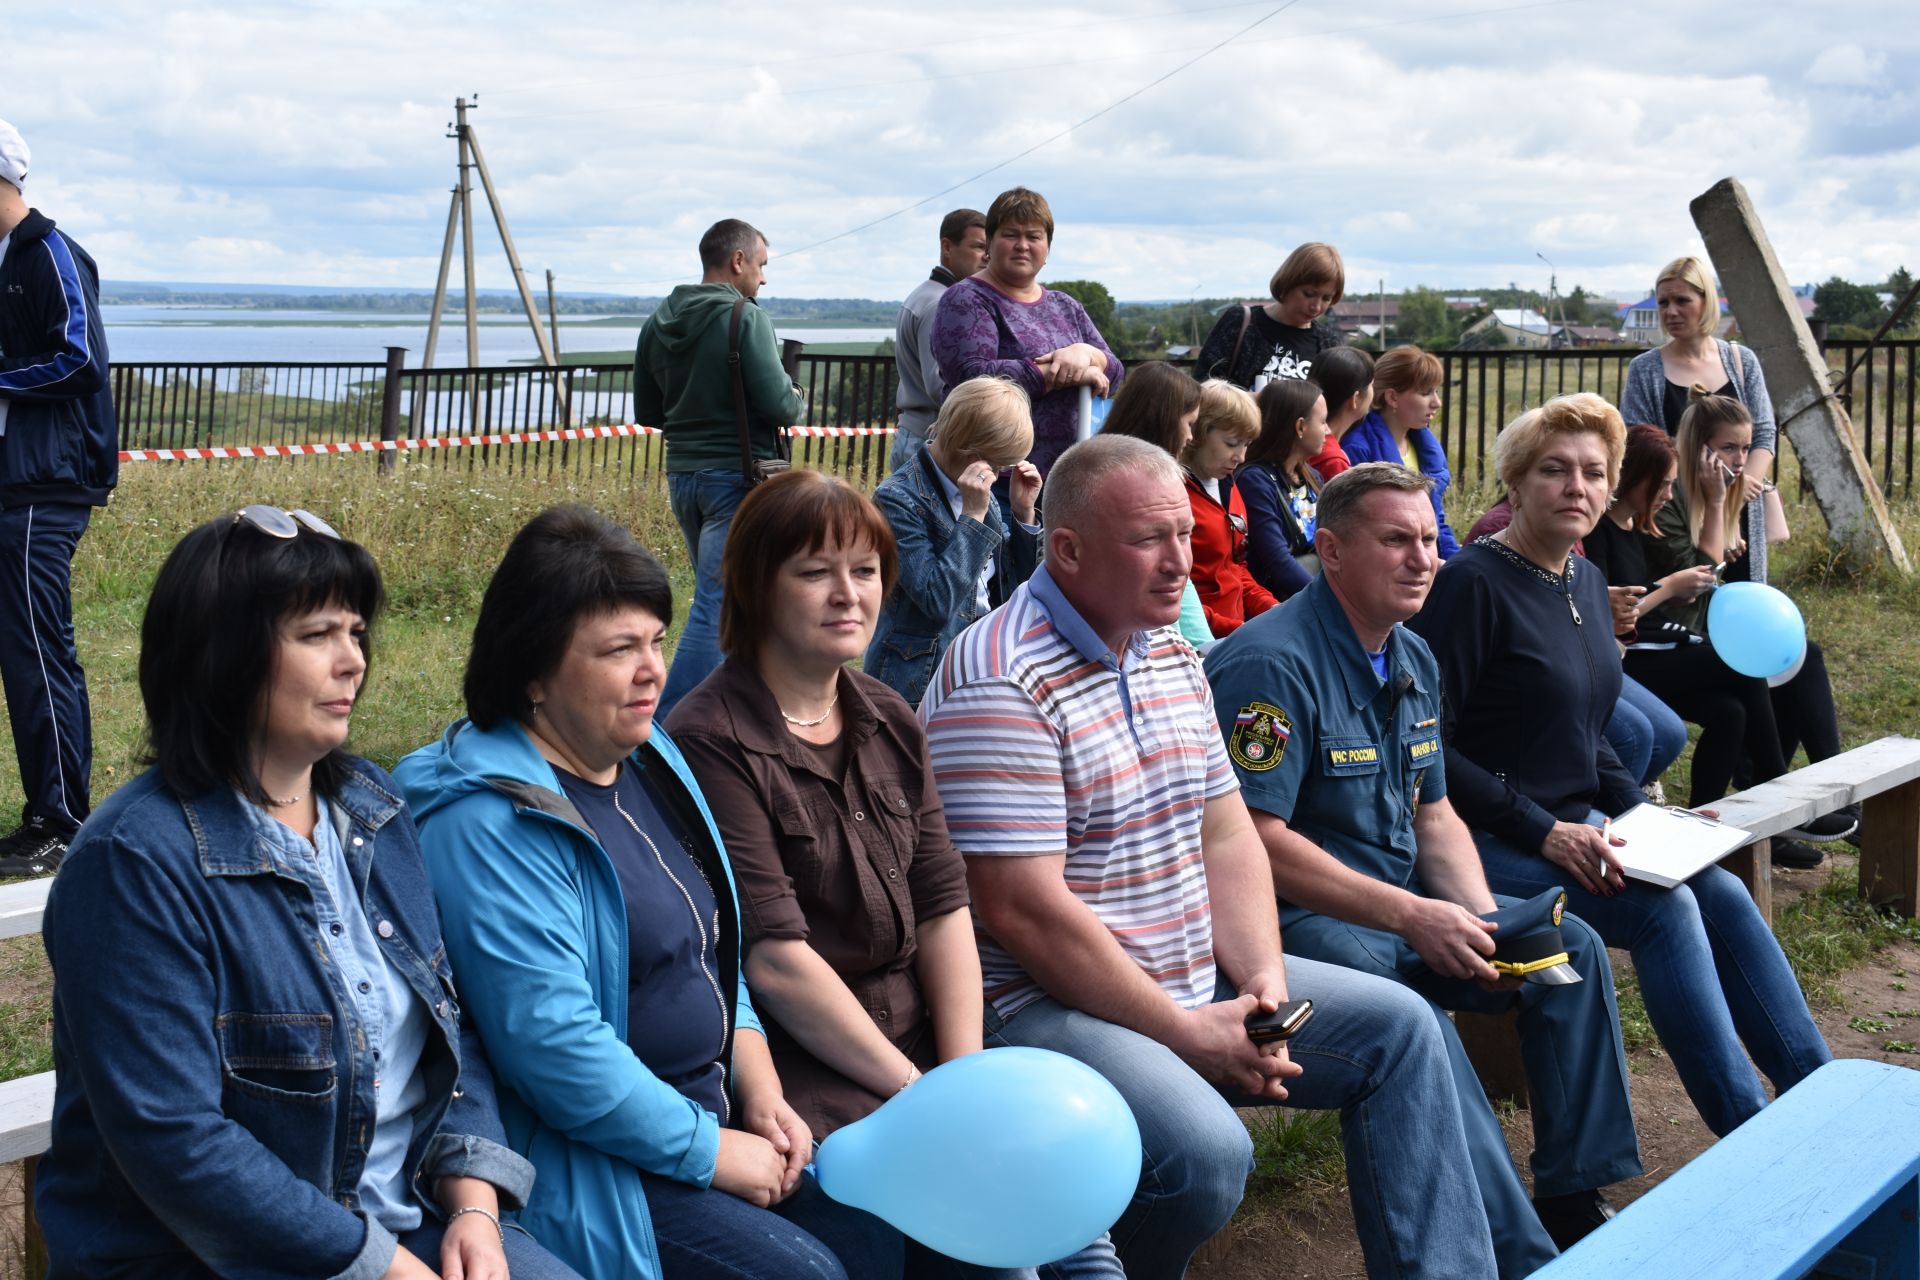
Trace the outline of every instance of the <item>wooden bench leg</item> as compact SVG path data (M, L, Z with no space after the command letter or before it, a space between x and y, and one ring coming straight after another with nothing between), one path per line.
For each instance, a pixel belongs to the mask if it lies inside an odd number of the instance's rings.
M1490 1014L1456 1011L1454 1017L1456 1031L1490 1101L1510 1098L1517 1107L1526 1108L1531 1104L1516 1017L1513 1013Z
M28 1157L24 1164L22 1178L22 1191L24 1206L23 1261L25 1280L45 1280L49 1269L49 1261L46 1246L35 1212L34 1191L39 1157Z
M1721 865L1737 876L1748 889L1763 919L1771 926L1773 918L1770 841L1762 838L1734 851L1721 860Z
M1915 780L1867 799L1862 806L1860 841L1860 889L1862 896L1878 904L1890 906L1905 918L1920 916L1920 780Z

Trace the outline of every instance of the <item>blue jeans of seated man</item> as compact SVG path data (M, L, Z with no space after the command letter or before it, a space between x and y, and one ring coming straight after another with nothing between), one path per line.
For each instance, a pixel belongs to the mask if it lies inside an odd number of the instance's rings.
M842 1205L828 1197L809 1173L792 1194L771 1209L762 1209L724 1191L699 1187L643 1172L641 1177L664 1277L698 1277L702 1280L893 1280L903 1274L903 1236L894 1228L865 1211Z
M694 590L655 715L662 720L678 702L721 663L718 628L722 594L721 577L722 557L733 517L748 488L741 470L717 468L691 472L670 472L667 477L670 505L682 532L695 573Z
M1656 695L1629 677L1623 677L1622 691L1605 730L1605 737L1626 770L1643 786L1661 776L1687 745L1688 737L1685 722Z
M1534 1193L1549 1196L1589 1190L1642 1173L1607 950L1595 931L1570 914L1563 919L1561 931L1572 965L1585 981L1569 986L1524 985L1517 991L1488 992L1472 981L1446 978L1431 971L1403 937L1317 915L1307 915L1285 925L1285 942L1291 957L1311 957L1403 983L1427 998L1446 1048L1502 1277L1526 1277L1557 1255L1512 1162L1505 1136L1451 1022L1441 1010L1501 1013L1517 1010L1523 1058L1531 1092L1535 1143L1531 1163ZM1499 906L1513 905L1521 899L1502 897Z
M514 1223L505 1223L502 1230L506 1260L513 1280L584 1280L577 1272L541 1247L530 1234ZM429 1219L418 1228L401 1236L399 1243L438 1275L441 1271L440 1246L447 1224Z
M1369 1275L1469 1280L1497 1274L1492 1249L1444 1047L1427 1002L1398 984L1297 956L1287 963L1289 994L1314 1000L1316 1013L1289 1042L1290 1055L1305 1071L1288 1083L1290 1107L1340 1110L1351 1206ZM1066 1053L1099 1071L1124 1096L1142 1131L1143 1165L1140 1187L1110 1234L1129 1280L1180 1280L1194 1251L1226 1224L1239 1204L1253 1163L1252 1139L1233 1107L1271 1105L1270 1100L1224 1095L1167 1048L1146 1036L1043 998L1004 1021L989 1007L985 1017L988 1045L1027 1045Z
M1671 891L1629 879L1624 890L1610 898L1594 895L1536 852L1521 851L1482 831L1473 833L1493 891L1525 898L1557 885L1566 888L1569 906L1610 945L1631 952L1648 1016L1703 1121L1721 1137L1761 1110L1768 1100L1755 1066L1783 1093L1832 1057L1813 1020L1791 967L1744 886L1731 873L1714 865ZM1603 816L1594 811L1588 821L1596 826Z

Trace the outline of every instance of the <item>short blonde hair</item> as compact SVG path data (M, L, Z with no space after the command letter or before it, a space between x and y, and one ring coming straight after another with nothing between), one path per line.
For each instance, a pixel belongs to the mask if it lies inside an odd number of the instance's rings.
M1318 284L1330 285L1332 290L1329 306L1336 304L1344 297L1345 274L1343 261L1335 246L1322 242L1310 242L1293 249L1270 280L1270 294L1277 301L1284 301L1286 294L1303 285Z
M1722 314L1716 285L1705 264L1697 257L1689 255L1677 258L1666 265L1656 277L1654 291L1657 299L1660 286L1670 281L1677 281L1684 284L1702 296L1703 302L1700 325L1696 332L1700 336L1711 336L1717 331Z
M1626 429L1621 414L1614 406L1596 393L1582 392L1555 397L1538 408L1524 412L1497 435L1494 447L1495 470L1502 484L1511 493L1557 437L1594 435L1600 438L1606 451L1609 490L1617 486L1626 443Z
M1213 433L1223 432L1242 437L1250 442L1260 437L1262 425L1261 414L1255 398L1246 390L1233 383L1220 379L1210 379L1200 385L1200 405L1193 429L1193 437L1187 449L1189 455Z
M928 440L953 461L980 459L999 469L1023 460L1032 452L1033 440L1030 400L1024 389L1006 378L976 377L950 390L930 430Z

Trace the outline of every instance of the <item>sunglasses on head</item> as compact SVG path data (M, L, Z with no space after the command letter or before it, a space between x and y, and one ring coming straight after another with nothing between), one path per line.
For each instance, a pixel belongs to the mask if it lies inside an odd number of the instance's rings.
M280 539L294 539L303 527L310 532L335 540L341 540L341 535L323 519L304 509L285 510L274 506L258 503L245 505L234 516L234 523L244 523L269 536Z

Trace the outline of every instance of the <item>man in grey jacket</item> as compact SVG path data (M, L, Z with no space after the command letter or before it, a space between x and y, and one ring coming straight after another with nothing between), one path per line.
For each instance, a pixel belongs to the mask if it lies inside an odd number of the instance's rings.
M946 393L931 348L934 313L947 287L983 269L988 255L984 213L966 207L947 214L940 226L940 261L927 280L919 284L904 301L896 322L895 355L898 373L897 430L889 458L889 470L897 471L920 450Z

